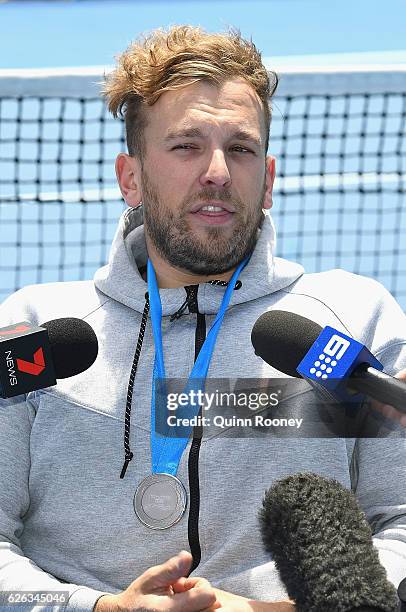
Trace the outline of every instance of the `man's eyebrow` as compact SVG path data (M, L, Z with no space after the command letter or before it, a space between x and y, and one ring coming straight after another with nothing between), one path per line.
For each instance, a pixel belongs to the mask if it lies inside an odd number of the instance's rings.
M176 139L181 138L204 138L204 135L200 128L191 128L193 127L176 130L168 130L163 142L169 142ZM244 129L240 129L230 135L230 140L237 140L248 141L253 143L260 147L262 146L260 139L254 134Z
M203 137L202 131L198 128L184 128L177 130L168 130L167 134L164 139L165 143L166 142L179 138L184 137L194 138L192 137Z

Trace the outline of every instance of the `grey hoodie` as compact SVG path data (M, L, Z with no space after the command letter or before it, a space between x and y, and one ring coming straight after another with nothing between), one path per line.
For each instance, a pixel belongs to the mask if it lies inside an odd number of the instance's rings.
M205 577L216 587L259 600L272 601L288 597L270 556L262 546L257 515L265 491L275 480L303 470L334 478L355 492L373 528L374 542L390 579L396 586L406 574L406 444L404 436L378 438L341 438L281 437L233 438L227 429L217 436L204 436L191 455L192 439L182 455L177 474L190 495L188 510L178 523L165 531L151 530L140 522L133 510L135 488L151 471L150 438L151 383L154 349L151 325L148 319L134 384L130 437L133 458L123 479L119 479L124 459L123 437L127 388L148 287L137 268L146 264L146 248L138 210L128 208L120 220L108 264L96 272L94 281L54 283L25 287L6 300L1 308L0 326L24 320L39 323L58 317L80 317L94 328L100 347L95 363L80 375L59 381L57 386L0 402L0 590L70 591L68 610L91 610L101 593L123 591L141 572L192 546L197 566L191 574ZM250 338L253 324L264 311L277 308L299 313L323 325L332 325L366 344L391 374L406 367L406 317L389 293L378 282L339 270L305 275L302 266L274 257L275 232L270 217L266 216L254 253L240 276L242 287L234 290L218 337L208 373L209 378L267 378L283 376L255 355ZM186 298L185 288L161 289L163 347L167 377L188 377L194 363L196 324L210 329L224 294L225 288L206 283L199 285L197 297L199 314L187 312L171 323L169 316L178 310ZM303 407L312 392L304 380L298 396Z

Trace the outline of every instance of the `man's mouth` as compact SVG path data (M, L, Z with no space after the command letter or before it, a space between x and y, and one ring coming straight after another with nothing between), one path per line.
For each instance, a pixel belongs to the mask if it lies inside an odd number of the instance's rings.
M226 223L231 220L235 211L230 205L222 202L217 202L213 203L202 203L194 206L190 212L197 220L213 225L220 225Z
M215 206L211 205L207 205L209 206L205 206L200 209L199 212L223 212L226 210L222 207Z
M204 210L204 212L222 212L226 211L227 212L234 213L235 211L234 207L227 203L220 201L209 201L196 204L192 207L190 212L195 213Z

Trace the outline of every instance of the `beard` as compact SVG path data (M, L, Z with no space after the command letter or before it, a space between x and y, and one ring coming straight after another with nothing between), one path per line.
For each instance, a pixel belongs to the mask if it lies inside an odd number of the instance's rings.
M218 192L204 188L192 198L185 198L176 214L166 206L160 198L157 190L150 180L143 167L141 173L145 229L159 255L174 267L199 275L210 275L223 273L232 270L253 251L264 219L262 208L266 187L265 177L260 196L254 206L246 206L240 199L232 198L228 189ZM197 201L216 200L231 203L234 209L233 218L234 227L231 236L227 236L222 226L208 226L202 230L200 236L193 231L187 219L191 205Z

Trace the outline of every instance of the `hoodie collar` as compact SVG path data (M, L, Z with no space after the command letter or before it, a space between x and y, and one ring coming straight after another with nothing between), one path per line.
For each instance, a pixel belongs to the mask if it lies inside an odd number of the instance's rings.
M147 265L147 253L144 233L142 205L137 208L127 208L122 215L112 245L108 264L97 271L94 277L95 286L108 296L138 312L143 313L147 286L138 269ZM274 256L276 236L272 217L267 213L264 220L257 243L249 262L240 275L241 288L233 292L228 308L241 303L248 302L275 292L289 285L299 278L305 272L301 265ZM225 289L226 288L202 282L199 286L198 298L199 312L206 314L217 314ZM179 309L185 299L185 289L181 287L160 289L163 316L171 315Z

